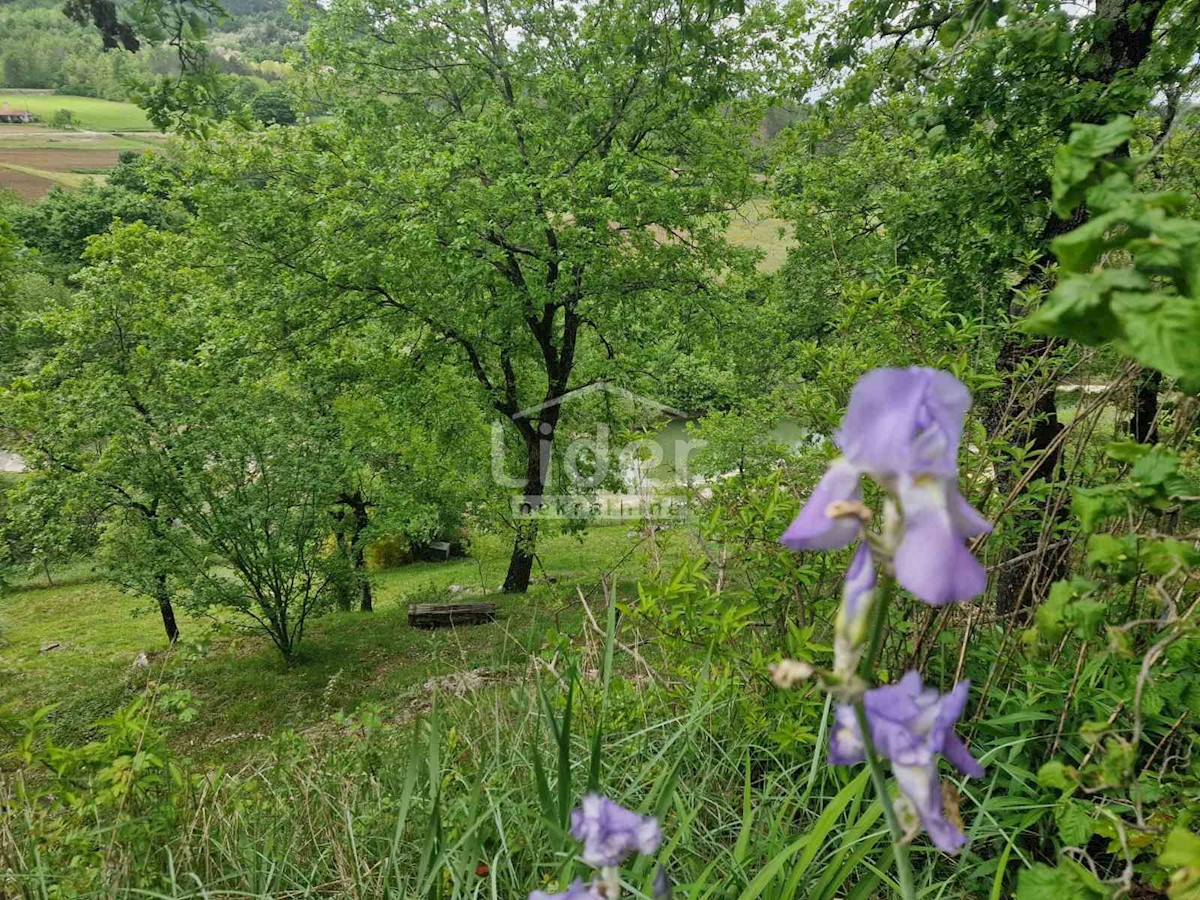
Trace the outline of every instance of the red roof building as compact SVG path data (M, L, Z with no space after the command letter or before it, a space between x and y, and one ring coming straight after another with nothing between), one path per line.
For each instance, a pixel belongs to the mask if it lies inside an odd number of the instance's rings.
M28 109L22 110L18 110L6 104L0 107L0 123L30 123L37 120Z

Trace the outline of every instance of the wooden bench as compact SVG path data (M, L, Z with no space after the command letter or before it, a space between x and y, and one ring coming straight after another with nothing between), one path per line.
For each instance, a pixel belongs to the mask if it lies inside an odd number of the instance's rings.
M407 615L409 626L429 629L433 628L488 623L496 620L496 604L491 602L455 602L453 603L431 603L413 604L409 606Z

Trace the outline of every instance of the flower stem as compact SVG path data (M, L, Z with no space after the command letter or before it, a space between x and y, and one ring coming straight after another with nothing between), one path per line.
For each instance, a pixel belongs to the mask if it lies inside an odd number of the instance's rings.
M887 789L886 777L870 734L868 722L863 704L860 699L853 705L863 740L866 761L875 791L879 798L885 820L893 839L892 843L896 870L904 900L915 900L916 894L913 874L909 857L909 847L903 842L904 835Z
M854 711L862 738L866 762L891 835L895 865L904 900L915 900L916 894L908 847L888 790L885 773L876 751L863 701L860 697L854 704ZM859 672L864 681L871 682L881 649L888 622L888 608L894 592L895 579L884 573L880 579L872 612L871 630L867 653L862 660Z

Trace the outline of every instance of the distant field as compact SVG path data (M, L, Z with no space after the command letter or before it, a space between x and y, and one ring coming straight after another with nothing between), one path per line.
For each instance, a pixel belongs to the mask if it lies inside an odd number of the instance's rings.
M761 198L747 203L733 214L727 234L728 239L733 245L749 247L763 252L764 256L759 265L760 271L773 272L780 268L785 260L788 248L792 242L789 228L784 220L774 217L769 199Z
M9 191L25 201L39 198L54 187L54 182L41 176L7 168L0 164L0 191Z
M0 164L19 167L30 167L54 172L73 173L86 173L106 170L116 165L121 151L117 150L60 148L46 149L10 149L0 142Z
M37 200L56 186L76 187L89 177L103 178L102 173L113 167L123 150L144 150L156 144L160 136L155 133L143 133L137 137L91 132L67 132L27 126L0 126L0 190L12 191L23 200Z
M131 131L148 131L154 129L142 110L133 104L82 97L60 95L0 93L0 106L10 105L19 110L27 109L46 123L55 112L61 109L69 109L75 117L75 126L81 129L110 132ZM5 126L0 126L1 135Z
M10 190L23 200L36 200L57 186L74 188L79 186L89 179L104 180L103 171L115 164L116 151L95 151L106 156L103 160L94 155L82 156L77 152L69 157L38 159L39 151L0 151L0 190ZM58 170L52 166L64 166ZM34 161L37 165L27 165Z
M10 173L15 173L16 177L33 178L49 183L41 193L45 193L55 185L74 188L80 186L89 179L103 179L103 174L53 171L4 162L0 156L0 185L4 184Z
M161 144L168 137L157 132L107 133L88 131L58 131L34 125L24 126L0 125L0 150L69 149L108 150L141 150Z

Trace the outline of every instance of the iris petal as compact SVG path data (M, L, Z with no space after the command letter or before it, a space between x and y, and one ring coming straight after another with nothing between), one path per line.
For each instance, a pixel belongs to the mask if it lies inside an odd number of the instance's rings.
M903 537L895 552L894 563L897 580L908 590L929 604L938 605L967 601L983 593L987 584L986 572L965 544L966 536L957 529L950 511L950 492L953 486L932 478L905 479L899 483L900 502L905 514Z
M830 733L829 762L834 765L853 765L865 761L865 749L853 708L847 705L840 705L836 710L834 727Z
M786 546L794 550L827 550L846 546L855 540L861 527L859 520L853 517L832 518L827 514L830 504L840 501L844 502L861 500L861 489L858 470L839 458L832 463L806 503L780 540Z
M886 480L901 474L925 473L953 478L966 413L972 402L966 387L949 373L924 367L874 369L861 377L852 392L845 417L835 437L847 460L881 480Z
M967 841L962 832L945 817L943 799L935 761L927 765L919 766L893 766L893 773L901 790L914 806L924 828L935 845L941 850L952 853L958 851Z
M571 835L584 843L582 855L583 861L594 867L617 866L634 853L652 853L661 842L661 833L656 818L641 816L598 794L591 794L583 798L581 807L572 812Z

